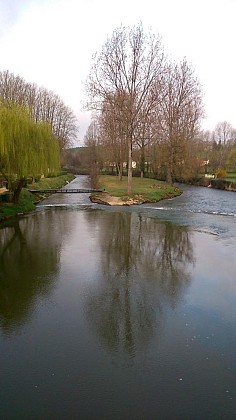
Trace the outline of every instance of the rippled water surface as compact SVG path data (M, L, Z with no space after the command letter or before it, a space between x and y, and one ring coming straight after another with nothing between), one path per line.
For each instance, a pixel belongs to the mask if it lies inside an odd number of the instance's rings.
M55 194L40 204L36 212L0 230L0 418L9 419L234 419L236 414L236 259L235 210L236 194L211 189L183 186L184 193L178 198L157 203L131 207L108 207L91 204L87 194ZM79 177L67 187L78 188L89 186L87 177Z

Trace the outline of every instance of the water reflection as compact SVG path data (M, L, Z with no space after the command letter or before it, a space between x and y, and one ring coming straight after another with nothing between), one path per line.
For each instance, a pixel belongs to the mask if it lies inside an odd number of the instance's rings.
M53 227L53 222L54 214L51 212L46 215L42 213L12 223L10 227L1 229L0 240L0 326L4 334L11 333L19 329L30 318L36 303L36 298L50 293L54 285L55 274L58 270L61 241L61 236L63 221L60 217L57 221L57 231Z
M89 298L87 304L87 310L88 318L93 328L108 348L112 351L125 352L132 356L150 341L154 330L160 334L164 319L163 314L166 308L175 306L181 298L186 287L190 284L191 278L190 269L194 262L193 248L191 238L191 233L187 227L177 226L167 222L161 222L141 214L120 212L115 213L111 212L106 214L105 218L99 218L100 241L103 278L102 283L90 290ZM94 217L93 213L87 213L88 218Z

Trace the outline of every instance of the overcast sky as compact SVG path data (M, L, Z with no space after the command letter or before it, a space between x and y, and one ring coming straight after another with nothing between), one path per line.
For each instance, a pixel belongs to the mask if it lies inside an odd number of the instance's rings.
M50 90L59 95L67 106L71 107L78 117L80 129L78 144L81 144L89 122L89 114L82 111L82 102L84 98L83 85L89 72L93 53L99 50L115 28L121 25L130 26L143 22L144 29L160 34L165 51L171 58L180 61L184 56L193 67L203 89L206 117L203 123L203 129L213 129L218 122L226 121L236 127L236 61L235 52L236 30L235 20L236 16L236 0L102 0L0 0L0 70L7 70L21 76L28 82L33 82Z

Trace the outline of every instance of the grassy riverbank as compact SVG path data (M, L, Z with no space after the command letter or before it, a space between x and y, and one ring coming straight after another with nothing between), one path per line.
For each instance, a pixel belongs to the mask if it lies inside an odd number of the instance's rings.
M127 177L123 177L122 182L115 176L109 176L103 175L99 177L99 188L103 189L108 193L110 197L119 197L119 204L140 204L146 202L157 202L163 199L172 198L181 194L181 190L164 182L152 179L146 178L139 178L133 177L132 185L133 191L132 196L127 196ZM102 201L106 204L112 204L106 199L106 194L103 193L99 194L93 194L92 201L102 202ZM113 204L118 204L118 200L116 203L115 200Z
M44 189L50 189L59 188L63 186L68 182L72 181L74 178L74 176L70 174L54 177L41 179L41 180L30 185L26 188L22 189L19 202L18 204L8 203L0 203L0 222L10 218L12 218L34 210L36 205L39 200L40 202L40 197L38 197L28 191L28 188L37 190Z

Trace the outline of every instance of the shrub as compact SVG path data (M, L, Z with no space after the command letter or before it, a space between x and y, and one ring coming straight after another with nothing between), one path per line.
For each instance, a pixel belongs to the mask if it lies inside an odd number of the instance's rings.
M217 178L219 179L213 179L211 180L211 184L212 188L220 189L224 190L225 189L229 186L230 183L225 180L221 178Z
M218 178L226 178L227 174L225 169L223 168L218 168L215 173L217 179Z

